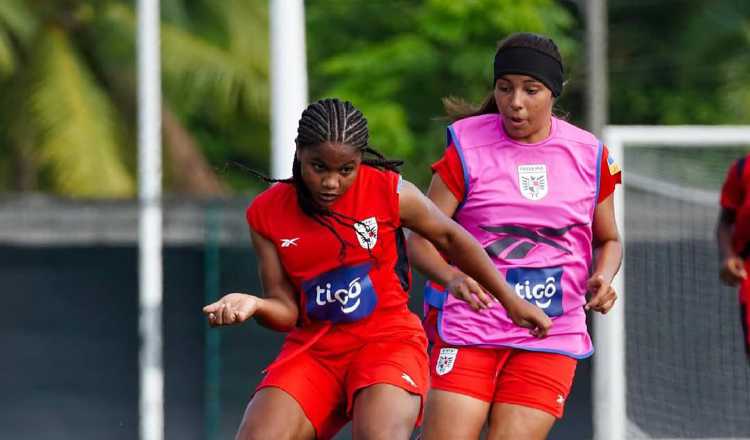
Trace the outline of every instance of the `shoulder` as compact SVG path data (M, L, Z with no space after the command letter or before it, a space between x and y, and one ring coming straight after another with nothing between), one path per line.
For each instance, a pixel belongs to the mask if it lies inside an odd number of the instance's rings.
M496 143L502 140L504 136L501 126L501 122L499 114L493 113L464 118L454 122L448 127L449 137L457 147L463 150L469 148L488 145Z
M597 148L598 149L600 142L597 137L593 134L566 121L558 118L553 118L556 124L556 128L555 137L563 141L572 142Z
M401 179L401 175L395 171L378 169L378 168L364 164L360 167L358 180L369 187L373 186L386 188L396 186Z
M742 179L747 172L748 158L750 158L749 154L738 159L734 162L730 168L730 172L734 173L738 179Z
M495 128L499 121L499 114L493 113L485 114L463 118L456 121L449 125L449 129L456 130L467 130L487 128Z
M296 194L293 185L281 182L274 184L254 197L246 209L246 216L249 221L260 213L267 214L276 210L282 210L289 206L290 203L296 203Z

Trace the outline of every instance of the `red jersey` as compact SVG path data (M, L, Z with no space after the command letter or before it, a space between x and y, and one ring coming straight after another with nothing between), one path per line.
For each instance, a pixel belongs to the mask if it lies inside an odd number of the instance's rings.
M352 323L381 313L401 310L406 311L407 297L410 281L410 273L400 219L398 190L401 177L396 173L362 165L353 184L329 209L350 219L341 224L328 217L329 224L346 244L345 254L340 254L340 242L330 230L311 217L303 213L298 204L294 186L286 183L277 184L258 195L247 210L247 221L253 230L274 243L283 268L297 291L303 326L314 320L335 323Z
M746 168L748 156L735 161L729 169L722 187L721 192L720 203L722 208L734 211L736 215L732 236L732 242L733 250L744 259L750 257L750 197L747 197L747 192L750 187L750 174Z
M465 184L462 163L455 146L451 143L447 148L442 158L432 165L432 170L438 174L459 203L463 201L465 194ZM601 202L614 192L615 185L621 183L621 175L620 168L609 154L608 150L605 145L602 150L602 154L600 166L600 174L598 203Z

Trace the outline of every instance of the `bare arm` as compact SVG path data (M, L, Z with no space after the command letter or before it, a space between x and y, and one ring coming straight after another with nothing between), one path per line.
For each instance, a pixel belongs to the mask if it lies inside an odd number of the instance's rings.
M720 279L726 284L734 287L747 277L743 259L734 252L731 242L731 237L734 225L736 221L736 211L731 209L722 208L719 215L716 228L716 237L720 255Z
M275 247L271 242L255 232L251 230L251 239L258 258L258 268L264 294L262 298L254 295L242 293L229 293L216 302L203 308L203 312L208 315L210 324L215 326L237 324L254 317L264 326L279 331L290 331L294 326L298 318L299 311L295 298L294 288L287 278L280 261Z
M476 239L448 217L412 184L405 181L401 187L400 198L400 214L403 225L427 239L440 251L447 255L464 272L474 278L502 303L511 318L518 325L532 329L532 333L538 336L544 336L552 325L551 320L538 308L518 297L503 279ZM423 260L420 256L420 264L428 264L431 258L428 254Z
M490 307L493 299L482 290L478 283L455 267L447 263L444 259L430 242L418 234L410 233L408 240L409 259L417 270L431 280L443 285L454 295L466 301L475 309ZM460 204L439 175L435 173L426 195L444 215L451 218Z
M614 197L611 195L596 205L592 228L595 253L596 257L592 275L588 281L588 287L591 297L585 307L605 314L610 310L617 298L616 292L611 286L612 281L620 267L622 259L622 247L615 219L614 204Z

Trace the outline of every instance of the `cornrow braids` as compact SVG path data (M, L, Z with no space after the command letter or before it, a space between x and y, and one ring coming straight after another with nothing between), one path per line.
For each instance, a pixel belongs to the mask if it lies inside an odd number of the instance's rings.
M388 159L381 153L369 146L369 131L366 117L350 102L332 98L320 100L311 104L302 112L295 141L297 149L316 147L327 142L348 145L371 157L363 157L361 164L367 166L398 172L404 161ZM292 177L285 179L273 179L244 166L237 164L268 183L280 182L293 185L297 195L298 204L303 213L330 231L340 244L339 258L343 260L348 246L353 246L337 233L333 223L352 228L365 240L369 239L354 226L360 221L353 218L329 209L316 203L302 178L302 168L300 162L295 155L292 167ZM371 249L367 251L372 258Z

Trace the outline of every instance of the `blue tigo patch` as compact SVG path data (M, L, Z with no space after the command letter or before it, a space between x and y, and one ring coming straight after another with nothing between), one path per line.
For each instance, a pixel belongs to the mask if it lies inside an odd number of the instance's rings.
M539 307L549 316L558 316L563 314L562 301L563 293L561 285L561 281L563 270L559 267L552 267L550 268L517 268L509 269L506 274L506 280L514 290L518 296Z
M313 279L305 281L302 286L307 298L306 310L309 317L316 320L336 322L354 322L369 316L373 311L377 303L377 295L373 287L369 274L372 264L366 263L356 266L348 266L324 273Z

